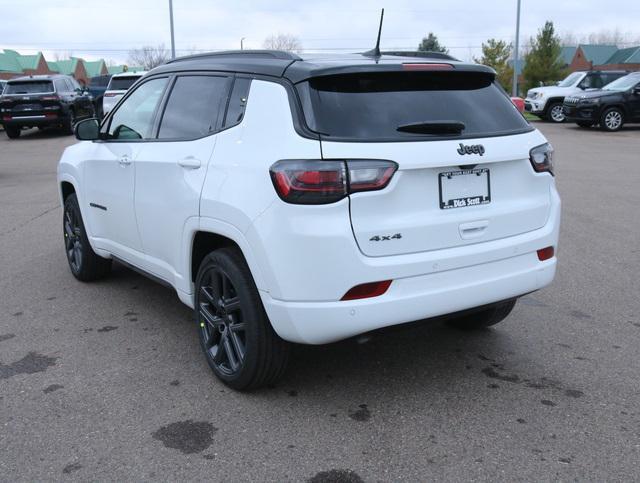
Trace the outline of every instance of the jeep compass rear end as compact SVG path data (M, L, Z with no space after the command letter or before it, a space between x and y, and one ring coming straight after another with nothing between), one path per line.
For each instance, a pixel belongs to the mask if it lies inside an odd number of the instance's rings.
M561 201L555 187L552 146L526 121L496 83L493 69L442 58L367 57L303 58L283 52L247 51L201 55L173 61L150 72L133 88L99 128L87 122L78 126L78 138L97 141L68 148L60 164L61 197L65 200L65 240L72 273L83 281L107 274L109 257L121 260L171 284L185 303L192 306L204 353L215 374L232 388L247 389L274 382L285 370L290 343L324 344L396 324L443 316L455 327L470 329L495 325L510 313L518 297L547 286L555 275ZM82 164L84 186L73 184Z

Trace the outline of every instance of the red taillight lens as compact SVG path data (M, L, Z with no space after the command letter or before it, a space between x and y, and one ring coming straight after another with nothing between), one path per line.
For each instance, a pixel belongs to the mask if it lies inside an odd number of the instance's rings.
M388 289L392 282L391 280L369 283L358 285L352 288L342 297L341 301L355 300L376 297L384 294Z
M537 251L537 255L539 260L542 261L548 260L554 257L555 251L553 246L551 246L538 250Z
M103 97L114 97L120 94L115 93L104 93Z
M437 71L450 70L454 69L453 65L444 63L404 63L402 66L403 70L410 71Z
M366 191L379 190L387 186L397 167L396 162L381 160L284 160L276 162L271 168L270 172L273 183L280 198L289 203L300 204L326 204L338 201L351 193Z

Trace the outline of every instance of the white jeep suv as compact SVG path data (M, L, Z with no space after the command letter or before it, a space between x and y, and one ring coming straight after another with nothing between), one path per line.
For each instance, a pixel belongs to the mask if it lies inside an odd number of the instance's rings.
M76 127L77 144L66 149L58 166L58 182L64 210L64 242L72 274L82 282L106 276L114 259L174 287L180 300L192 308L204 355L216 375L234 389L249 389L274 382L283 374L291 343L324 344L388 326L445 315L453 325L467 329L486 327L505 319L519 297L548 285L554 279L561 207L553 175L553 150L542 134L526 121L495 82L495 72L488 67L440 59L354 56L309 59L278 51L242 51L193 56L172 61L149 72L99 125L96 120L81 121Z
M605 85L629 73L625 71L589 71L587 72L574 72L570 74L556 85L535 88L528 90L525 102L525 110L545 120L557 123L561 123L565 121L565 115L563 111L563 104L565 97L569 97L590 89L600 89Z

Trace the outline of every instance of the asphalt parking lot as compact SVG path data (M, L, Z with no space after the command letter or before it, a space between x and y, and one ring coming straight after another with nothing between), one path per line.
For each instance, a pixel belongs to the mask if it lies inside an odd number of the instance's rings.
M632 481L640 478L640 296L638 270L640 266L640 128L629 128L614 134L537 123L556 148L557 178L564 205L558 277L551 287L522 299L510 317L493 329L467 335L436 323L417 324L376 335L366 344L351 340L324 347L297 347L287 375L279 386L249 394L233 393L214 378L200 352L190 312L171 291L119 265L107 281L81 285L70 275L63 250L61 216L55 181L56 164L64 147L76 140L50 132L30 131L12 142L0 131L0 481L86 480L337 481L518 480Z

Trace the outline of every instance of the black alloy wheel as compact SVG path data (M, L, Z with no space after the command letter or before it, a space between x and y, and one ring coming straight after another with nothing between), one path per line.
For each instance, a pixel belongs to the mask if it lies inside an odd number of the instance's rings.
M281 378L285 371L290 351L290 345L276 334L266 313L250 270L240 250L234 247L225 247L213 251L202 260L195 282L194 314L199 335L200 343L208 363L214 374L224 383L235 390L248 390L274 384Z
M233 376L239 373L244 362L246 350L246 327L238 294L228 274L220 267L211 267L202 276L199 289L199 302L198 306L199 314L201 337L203 348L217 372L227 376Z
M63 224L64 228L64 238L67 257L70 267L74 275L81 272L82 266L82 261L83 247L79 214L76 209L68 209L65 207Z
M76 194L72 193L65 199L63 215L63 231L65 250L70 269L75 278L82 281L90 281L102 278L110 272L112 264L112 260L98 256L93 250L91 246L86 232Z

